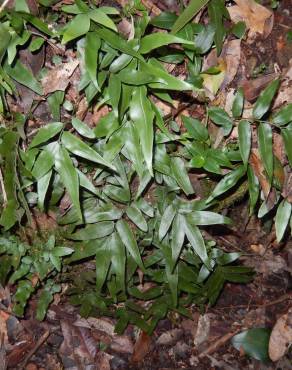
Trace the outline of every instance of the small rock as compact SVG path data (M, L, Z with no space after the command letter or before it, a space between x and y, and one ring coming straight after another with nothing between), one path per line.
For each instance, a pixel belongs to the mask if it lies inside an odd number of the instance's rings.
M179 359L186 359L188 356L190 352L191 348L184 342L181 341L177 342L173 349L174 355Z
M128 354L132 354L133 353L133 349L134 347L132 342L129 337L125 336L115 336L113 339L113 341L110 346L111 349L116 352Z
M118 370L127 369L128 367L128 365L126 361L120 357L118 356L114 356L110 361L111 370Z
M159 345L171 345L175 343L179 340L183 333L184 332L180 329L173 329L169 331L164 333L160 336L156 342Z

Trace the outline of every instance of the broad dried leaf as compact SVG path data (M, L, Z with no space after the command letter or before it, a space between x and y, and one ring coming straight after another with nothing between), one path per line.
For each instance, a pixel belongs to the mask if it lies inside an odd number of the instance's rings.
M64 91L67 87L70 81L71 76L77 67L79 63L77 59L69 62L61 64L50 70L48 72L45 77L41 81L44 95L46 95L59 90Z
M270 33L273 27L274 20L274 16L273 12L253 0L234 0L237 5L229 7L227 9L230 15L232 21L235 23L242 21L246 22L246 25L249 30L248 36L251 41L259 34L266 38Z

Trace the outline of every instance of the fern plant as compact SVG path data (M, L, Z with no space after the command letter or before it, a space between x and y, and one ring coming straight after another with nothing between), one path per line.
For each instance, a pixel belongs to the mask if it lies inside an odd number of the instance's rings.
M241 119L244 105L244 95L240 89L234 100L231 116L220 107L208 105L203 92L203 77L207 74L219 74L219 69L202 70L202 58L215 44L219 53L226 34L222 19L227 16L223 1L212 0L209 5L210 25L187 23L167 13L151 19L142 5L136 4L125 11L133 16L139 7L128 41L117 31L117 24L122 17L116 8L96 6L79 0L73 4L63 6L51 24L30 14L28 9L7 10L2 13L0 31L6 32L6 41L1 41L1 95L3 118L0 148L1 163L2 207L0 223L5 233L15 231L31 222L31 209L37 207L43 212L54 212L59 226L58 236L29 247L20 240L2 237L1 268L2 283L16 284L17 290L14 297L16 314L22 315L30 296L37 291L39 299L37 318L42 319L61 281L69 282L70 302L79 305L82 315L107 314L118 318L116 330L121 332L130 321L150 334L157 322L171 310L187 315L187 308L192 302L202 306L208 302L214 304L225 282L243 283L252 280L252 269L234 264L241 254L222 252L214 242L205 238L204 228L214 225L230 224L231 220L215 211L222 200L229 198L239 185L245 184L244 190L249 192L251 213L257 208L260 196L264 200L258 212L261 217L276 207L276 232L279 241L283 238L291 216L291 201L282 193L283 184L279 161L273 153L272 136L273 129L281 133L289 163L285 166L291 173L291 104L271 116L269 111L280 81L273 81L262 93L255 104L252 119ZM52 91L45 97L54 119L38 129L36 134L28 136L26 123L31 114L18 115L8 111L7 94L16 94L13 81L24 85L39 95L44 94L40 82L20 61L18 51L24 47L34 51L46 44L57 42L76 53L81 76L78 85L78 93L85 98L89 109L107 108L107 112L92 129L77 117L77 105L67 103L64 91ZM182 117L184 126L180 127L159 108L158 101L173 105L172 94L177 93L199 95L206 105L206 117L203 122L191 117ZM216 144L209 130L210 121L218 126L223 138L228 138L234 127L238 126L238 142L231 146L222 141ZM203 174L214 183L202 197L197 197L192 182L192 175ZM165 62L175 65L185 62L189 73L184 81L166 71ZM179 32L149 32L153 26ZM263 171L259 173L255 164L255 155L257 163L262 163ZM217 9L221 20L214 22L213 15ZM49 8L42 13L49 19L50 5L41 3ZM253 132L258 134L258 143L252 143ZM59 207L65 199L69 200L68 208ZM32 26L38 30L38 40L33 35ZM251 152L251 147L257 144L259 152Z

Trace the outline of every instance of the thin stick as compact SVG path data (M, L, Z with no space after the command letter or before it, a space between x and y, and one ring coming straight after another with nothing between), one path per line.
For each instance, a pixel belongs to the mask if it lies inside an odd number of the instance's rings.
M25 367L30 359L37 351L41 346L44 342L45 343L50 334L50 330L47 330L39 339L33 349L29 352L25 358L24 362L20 369L25 369Z
M257 304L239 305L231 306L217 307L216 310L227 309L248 308L246 307L259 307L257 308L264 307L268 307L282 302L286 300L292 300L292 294L286 294L273 301L268 302L261 304Z
M227 341L240 331L240 329L235 330L235 331L228 333L221 337L210 346L204 351L199 354L198 358L201 358L206 356L214 352L220 347L224 345Z
M11 0L3 0L5 1L1 4L0 9L0 14L2 12L9 2Z
M6 192L4 182L4 180L1 167L0 168L0 180L1 188L3 195L4 207L6 206L7 202L8 201Z

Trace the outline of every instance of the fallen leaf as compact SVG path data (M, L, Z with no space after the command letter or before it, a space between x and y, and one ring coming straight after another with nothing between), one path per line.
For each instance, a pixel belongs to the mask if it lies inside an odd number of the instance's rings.
M147 354L149 352L151 343L151 337L145 333L146 332L141 331L137 340L134 346L134 349L132 357L132 362L141 362Z
M47 74L41 81L43 89L44 95L46 95L55 91L60 91L58 90L64 91L67 87L70 81L69 79L72 74L77 67L80 61L76 60L69 61L71 62L61 64L50 70Z
M288 312L280 317L277 321L275 325L272 330L269 343L269 355L272 361L276 362L282 357L284 356L287 350L289 345L291 345L292 341L292 308L290 308Z
M258 150L254 149L251 151L250 158L250 164L254 172L260 183L261 187L266 199L267 199L271 189L271 186L269 182L265 173L264 167L259 155Z
M270 34L273 27L274 21L274 16L272 11L252 0L235 0L236 5L227 8L230 15L232 21L235 23L242 21L246 23L247 29L249 29L248 36L248 41L253 41L259 33L265 38Z

